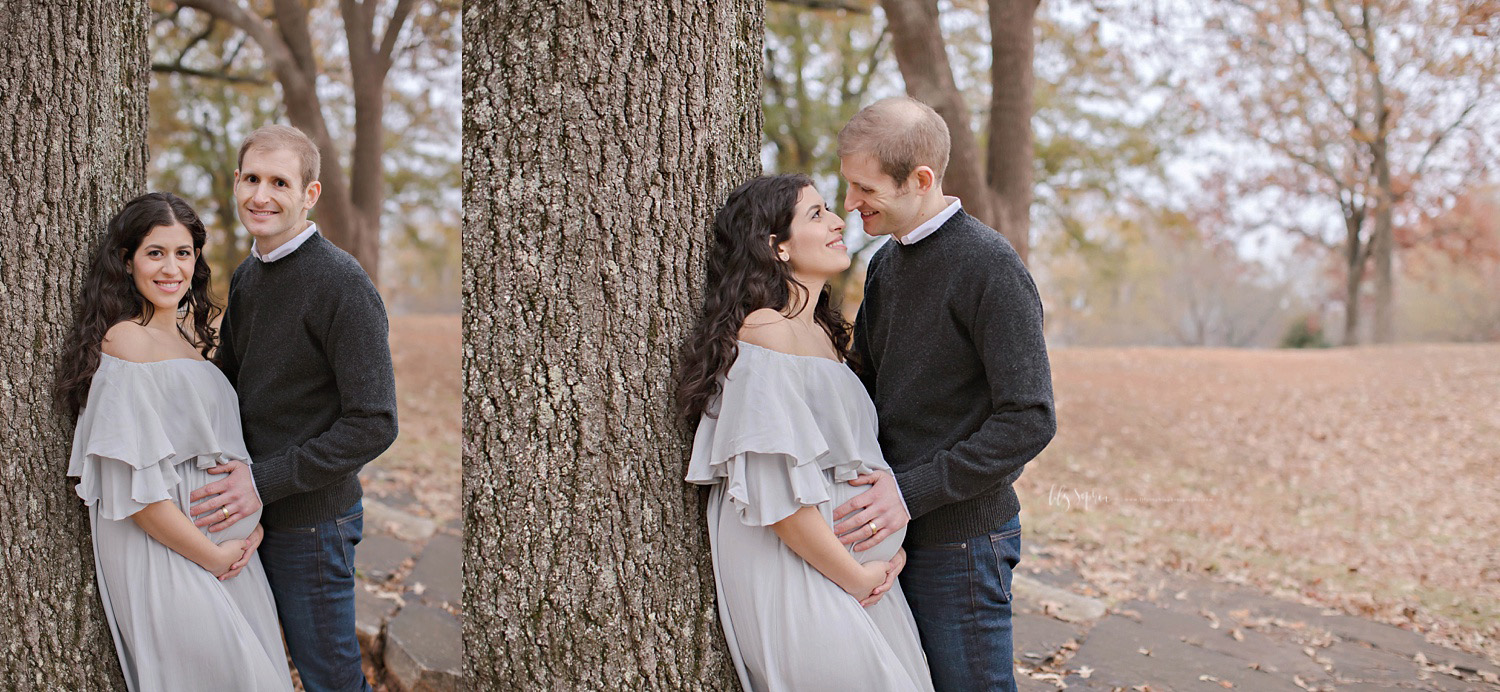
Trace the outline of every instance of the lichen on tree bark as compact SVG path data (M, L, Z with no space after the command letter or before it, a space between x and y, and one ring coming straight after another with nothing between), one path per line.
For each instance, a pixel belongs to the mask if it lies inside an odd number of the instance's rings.
M464 18L464 369L465 629L467 673L475 689L726 689L735 685L719 629L700 495L682 482L690 431L674 421L672 396L676 353L698 310L713 212L733 187L759 171L762 5L754 1L567 3L525 1L468 4Z
M53 377L89 256L109 217L143 188L145 179L148 66L148 9L145 0L99 0L95 2L8 1L0 17L0 179L7 194L0 211L0 310L6 326L0 333L0 551L0 685L10 689L123 689L123 684L96 588L86 513L65 473L74 423L52 400Z

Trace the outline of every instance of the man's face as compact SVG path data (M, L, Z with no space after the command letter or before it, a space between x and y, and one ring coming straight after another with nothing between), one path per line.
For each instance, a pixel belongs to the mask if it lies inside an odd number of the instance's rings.
M841 158L841 174L849 182L844 205L846 211L859 214L862 221L864 232L870 235L883 235L908 232L916 227L922 198L914 193L913 185L900 185L882 170L878 160L870 154L856 153Z
M305 229L308 211L315 205L320 189L319 183L304 184L301 178L301 159L295 152L289 149L265 149L253 148L245 153L239 170L235 172L235 194L238 214L243 225L256 240L258 247L277 247Z

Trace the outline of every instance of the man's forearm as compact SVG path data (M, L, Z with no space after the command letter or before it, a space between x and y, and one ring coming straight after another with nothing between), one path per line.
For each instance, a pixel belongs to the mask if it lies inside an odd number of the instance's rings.
M1050 407L1039 406L1025 411L992 415L977 432L951 449L939 451L929 460L896 473L896 478L912 518L916 519L940 507L993 492L1045 448L1055 433L1055 420Z
M300 445L291 447L272 457L257 459L251 468L263 502L267 504L294 494L314 491L356 474L365 464L379 456L394 442L397 432L395 411L343 417L322 434Z

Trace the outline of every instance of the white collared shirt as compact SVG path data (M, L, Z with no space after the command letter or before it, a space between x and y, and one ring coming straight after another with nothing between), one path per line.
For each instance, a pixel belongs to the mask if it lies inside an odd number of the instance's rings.
M944 199L950 202L948 206L930 219L903 236L894 236L895 241L903 245L911 245L920 241L933 233L961 209L961 200L954 196L945 196Z
M292 239L266 254L262 255L258 250L255 243L252 243L252 255L264 263L270 263L278 260L292 253L317 232L317 223L312 223L307 228Z

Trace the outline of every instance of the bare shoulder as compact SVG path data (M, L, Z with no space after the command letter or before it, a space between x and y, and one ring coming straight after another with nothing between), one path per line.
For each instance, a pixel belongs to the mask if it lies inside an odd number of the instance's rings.
M123 360L135 362L147 362L159 360L159 346L144 326L132 321L126 320L116 324L107 331L101 347L104 353Z
M757 346L786 353L798 353L798 344L792 321L776 310L769 308L762 308L748 314L739 332L739 339Z

